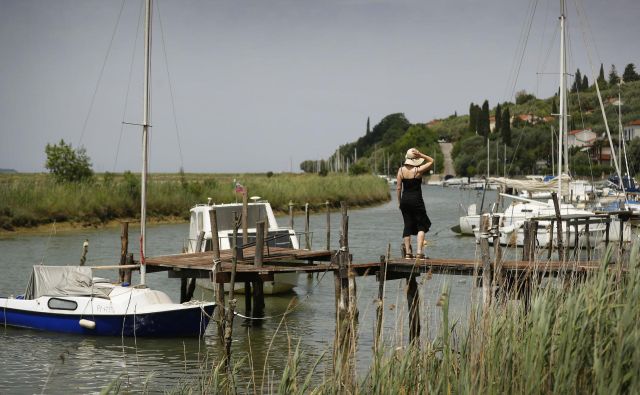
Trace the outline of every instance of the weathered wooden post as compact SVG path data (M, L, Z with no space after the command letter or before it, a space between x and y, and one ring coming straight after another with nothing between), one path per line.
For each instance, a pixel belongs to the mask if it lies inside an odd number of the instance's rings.
M86 262L86 258L88 251L89 244L89 240L87 239L86 238L84 242L83 242L81 258L80 259L80 266L84 266L85 262Z
M488 237L489 239L489 234L490 218L489 214L483 214L480 219L480 245L482 264L482 282L483 308L488 308L491 302L492 285L491 266L491 262Z
M242 194L243 201L241 218L242 230L242 245L240 248L244 251L245 246L248 244L249 237L248 232L248 188L244 186ZM252 293L251 284L248 280L244 282L245 310L245 316L251 316L251 297Z
M330 234L331 224L330 219L331 221L330 214L330 203L328 200L325 202L326 210L326 250L330 252Z
M500 242L500 216L494 215L492 218L491 229L490 233L493 237L494 257L492 272L492 286L497 288L498 292L503 286L502 269L502 254Z
M419 303L420 305L419 293L416 278L418 274L414 272L412 272L407 280L407 296L409 316L409 339L410 343L419 342L420 330L420 326Z
M565 250L563 244L562 219L559 206L558 198L556 192L552 192L551 194L554 206L557 224L557 237L558 257L560 261L565 262L566 258Z
M349 260L348 237L348 223L347 206L345 202L341 202L342 221L340 239L340 249L338 253L338 270L335 274L336 286L336 305L337 309L336 314L336 352L346 352L350 349L347 341L350 332L349 329L351 325L351 319L350 315L353 311L350 306L350 302L351 298L349 292Z
M121 232L120 236L121 244L120 265L125 265L127 260L128 250L128 222L124 221L126 222L121 222ZM119 282L121 283L125 282L125 279L127 270L119 269ZM129 278L132 271L128 270Z
M587 254L587 261L591 261L591 253L590 232L590 218L586 218L585 229L585 238Z
M236 303L234 290L237 265L237 238L239 223L237 213L234 211L234 227L232 245L232 268L230 281L229 302L225 318L225 332L224 336L225 342L225 363L227 368L227 372L231 374L231 350L233 327L233 322L235 313Z
M259 268L263 266L264 245L266 224L263 220L256 223L256 243L254 259L254 266ZM264 299L264 286L262 278L259 278L255 280L253 287L253 293L255 317L263 317L265 304Z
M310 226L309 228L310 222L309 203L305 203L305 247L306 251L311 249L310 236L309 231L310 233Z
M294 209L294 204L291 200L288 205L289 209L289 227L290 229L294 229L294 214L293 207Z
M383 323L384 301L384 290L386 278L386 265L390 256L391 246L389 243L388 245L386 257L385 255L380 255L380 263L377 274L378 286L378 296L376 310L376 322L374 342L374 353L376 353L380 350Z
M214 284L215 299L217 307L214 312L217 325L218 335L221 344L224 344L224 314L225 300L224 283L217 281L217 274L222 270L221 265L219 241L218 234L217 213L214 207L209 210L209 215L211 227L212 241L213 264L212 277Z

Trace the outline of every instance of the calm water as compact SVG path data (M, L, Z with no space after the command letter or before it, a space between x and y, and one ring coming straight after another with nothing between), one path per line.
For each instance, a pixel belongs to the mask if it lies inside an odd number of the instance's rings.
M127 339L71 336L0 327L0 393L86 393L97 392L117 379L125 389L159 391L168 390L194 378L210 363L220 360L221 350L211 324L204 339ZM308 367L324 352L331 350L334 328L334 290L333 275L300 275L298 285L291 294L267 298L265 315L277 318L265 320L261 326L247 326L241 318L235 320L233 351L235 359L252 358L257 378L262 376L264 362L267 357L267 375L278 377L292 348L299 347L304 362ZM33 264L41 263L55 265L74 264L79 261L83 240L89 239L88 265L113 264L119 260L119 229L108 229L46 235L12 237L0 239L0 295L14 295L23 293ZM475 258L476 246L472 238L460 238L449 230L458 220L461 206L480 199L478 192L436 187L423 187L423 193L433 226L427 237L430 243L426 253L431 257ZM393 255L398 256L401 242L402 220L393 189L392 202L377 207L350 211L350 248L356 262L377 262L385 253L387 244L391 243ZM422 336L428 338L440 321L435 304L445 282L451 286L451 316L464 321L470 307L473 290L471 278L461 276L435 276L428 280L423 276L419 280L423 305L421 310ZM358 278L359 338L358 358L360 370L365 370L371 353L377 292L378 286L373 277ZM384 336L388 344L405 344L407 340L405 283L399 280L388 282L386 290ZM188 224L154 226L148 230L148 255L170 254L179 252L188 233ZM179 297L179 281L161 273L150 274L148 282L151 287L165 291L176 301ZM321 249L325 244L325 213L311 216L314 246ZM332 248L337 248L337 230L339 226L339 213L332 214ZM294 297L299 304L283 321L280 317ZM240 367L241 376L248 377L251 371L247 359ZM303 217L295 217L295 229L304 229ZM239 297L239 311L243 313L244 301ZM133 229L129 238L136 241L138 237ZM112 272L99 272L99 276L113 276ZM278 218L281 224L287 224L288 218ZM197 299L207 297L196 292ZM492 199L496 192L488 192Z

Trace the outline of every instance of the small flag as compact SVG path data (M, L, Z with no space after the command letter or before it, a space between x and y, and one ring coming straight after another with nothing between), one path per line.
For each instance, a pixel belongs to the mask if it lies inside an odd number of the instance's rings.
M235 192L238 193L244 193L244 186L238 182L236 182L235 185Z

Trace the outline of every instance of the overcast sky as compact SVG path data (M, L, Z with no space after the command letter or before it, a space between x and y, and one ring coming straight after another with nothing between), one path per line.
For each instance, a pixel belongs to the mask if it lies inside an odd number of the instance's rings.
M182 165L187 172L235 172L298 171L301 160L327 158L338 146L362 136L369 116L373 126L389 113L404 112L411 122L424 122L455 113L467 114L470 102L511 100L513 91L523 89L545 98L553 94L558 84L557 20L559 0L377 0L323 1L158 0L154 12L152 91L151 172L176 172ZM0 168L13 168L24 173L44 171L44 145L64 139L75 147L84 145L97 172L140 170L141 128L121 124L142 122L142 29L140 23L141 1L79 0L0 0ZM640 67L640 0L568 0L570 32L569 71L578 67L592 79L583 35L587 36L596 73L602 61L608 74L611 63L621 72L628 62ZM513 76L526 40L527 46L515 86ZM581 5L588 24L581 24L575 9L576 1ZM535 7L530 34L526 35L529 16Z

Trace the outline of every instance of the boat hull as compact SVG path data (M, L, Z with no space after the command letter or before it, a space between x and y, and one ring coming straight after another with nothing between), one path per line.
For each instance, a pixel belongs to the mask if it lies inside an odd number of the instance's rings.
M6 299L2 298L0 302L0 325L62 333L102 336L151 337L191 337L203 335L215 307L214 304L195 305L167 311L145 313L141 314L70 314L35 311L25 308L19 308L19 300ZM95 328L91 329L80 325L81 318L95 323ZM8 301L12 301L12 307L8 307Z

